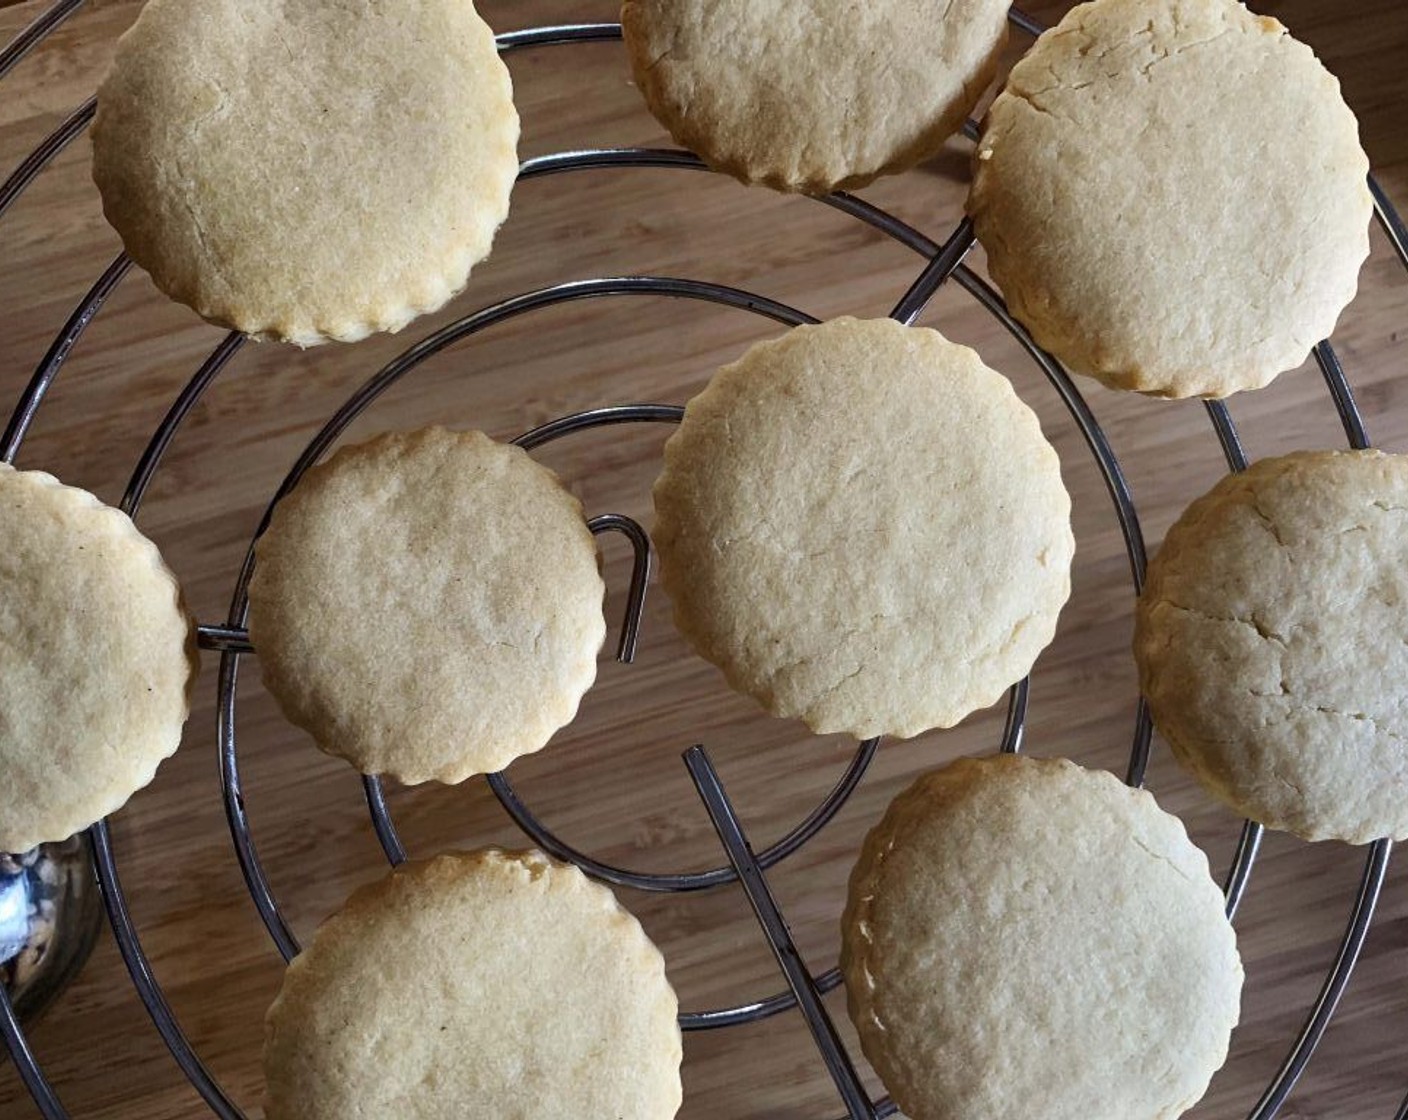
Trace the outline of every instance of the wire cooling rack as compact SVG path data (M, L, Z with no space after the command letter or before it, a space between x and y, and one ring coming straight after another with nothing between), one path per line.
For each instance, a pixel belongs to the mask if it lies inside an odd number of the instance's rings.
M737 885L743 890L786 981L785 990L738 1005L682 1012L679 1025L686 1031L718 1029L756 1021L795 1007L804 1018L849 1118L877 1120L897 1112L890 1099L870 1099L820 997L841 983L838 969L814 973L802 959L767 882L766 871L799 850L834 816L862 780L878 746L875 739L863 742L831 792L779 842L755 854L706 751L697 745L684 753L684 763L714 826L728 862L704 872L649 873L603 863L563 842L533 811L502 773L488 776L490 787L512 819L543 850L614 886L653 892L689 892ZM1136 593L1142 584L1147 559L1138 515L1118 461L1099 423L1069 375L1008 313L998 293L962 263L975 238L966 218L941 243L858 197L841 193L815 200L873 228L918 255L924 266L890 314L912 324L942 284L951 280L1001 323L1041 370L1072 417L1097 465L1118 518ZM312 439L270 502L255 538L275 504L378 397L419 364L452 344L500 323L569 301L659 295L731 306L789 326L816 321L793 307L737 288L680 278L629 276L566 283L530 291L467 315L411 347L362 385ZM225 622L199 626L200 646L219 654L217 733L224 803L232 840L249 893L278 951L290 961L300 950L264 872L247 820L238 753L236 687L241 659L253 653L245 627L254 542L249 544ZM190 1046L151 970L123 891L116 852L105 821L87 832L103 906L133 984L177 1066L220 1120L243 1120L243 1114ZM1321 1039L1358 958L1385 876L1392 842L1372 843L1339 947L1305 1020L1277 1072L1249 1114L1250 1120L1275 1117ZM133 263L120 253L88 290L39 364L0 438L0 459L11 463L68 355ZM152 436L127 487L120 506L134 517L172 439L201 397L244 346L246 338L232 332L213 350L182 389ZM614 166L708 171L694 155L684 151L632 148L569 151L523 162L520 180ZM593 533L620 533L633 548L632 576L616 659L629 663L634 655L651 563L650 540L637 521L607 513L590 521ZM584 411L543 424L514 441L528 450L605 425L679 423L682 408L641 404ZM64 1120L70 1115L30 1049L5 987L0 983L0 1036L45 1120ZM93 118L94 100L89 98L46 138L0 186L0 216ZM1313 351L1351 447L1371 446L1349 382L1330 341L1321 341ZM501 52L619 39L619 25L602 23L543 27L498 36ZM0 78L82 4L82 0L60 0L0 52ZM1224 886L1228 917L1235 915L1260 848L1262 827L1245 822ZM377 777L363 781L372 825L390 864L407 857ZM1126 781L1141 785L1148 759L1152 723L1142 699L1135 709ZM1205 405L1230 470L1248 465L1238 433L1221 401ZM1408 270L1408 230L1371 175L1376 218ZM1019 751L1027 712L1028 681L1011 688L999 751ZM1009 20L1021 33L1035 37L1042 26L1014 8ZM976 140L978 126L969 120L964 134ZM1408 1120L1408 1096L1394 1118Z

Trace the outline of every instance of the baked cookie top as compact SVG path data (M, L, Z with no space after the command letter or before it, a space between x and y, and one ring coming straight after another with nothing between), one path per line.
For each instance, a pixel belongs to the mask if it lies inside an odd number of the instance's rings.
M107 216L130 254L162 291L219 325L304 346L400 329L418 315L438 308L465 286L471 267L488 254L493 235L505 218L517 167L518 121L507 70L497 55L493 36L468 0L150 0L120 42L111 72L100 89L93 129L93 171Z
M312 733L323 750L346 759L366 773L386 773L406 782L457 782L475 774L499 770L520 755L538 750L574 716L581 697L595 679L597 653L604 639L603 586L594 542L576 498L520 448L495 442L481 433L432 428L410 433L389 433L343 449L310 470L278 506L258 545L250 590L250 629L267 685L290 720Z
M1227 476L1182 514L1151 563L1136 614L1134 652L1155 723L1185 766L1215 795L1243 815L1312 840L1330 838L1360 843L1384 836L1408 838L1408 576L1408 458L1376 452L1323 451L1260 460L1243 473Z
M882 174L904 170L935 154L959 127L992 80L1006 33L1005 0L814 0L625 0L620 17L635 79L651 111L676 139L715 167L746 182L813 194L862 185Z
M1205 860L1176 817L1161 811L1149 793L1128 788L1108 773L1084 771L1070 762L1005 755L958 762L922 777L897 798L867 837L852 876L843 923L842 965L850 1010L865 1053L903 1113L914 1120L1004 1120L1029 1110L1033 1100L1050 1120L1166 1120L1192 1107L1226 1057L1230 1033L1237 1021L1243 973L1232 930Z
M1006 379L983 364L976 353L928 329L843 318L757 344L688 403L682 424L667 442L654 496L661 582L673 601L677 625L696 650L775 715L802 718L816 732L906 736L954 724L1020 679L1050 640L1068 592L1073 540L1057 455Z
M992 274L1012 310L1040 343L1077 370L1112 386L1168 397L1218 397L1264 385L1280 372L1298 366L1354 296L1360 266L1367 255L1371 203L1356 119L1341 97L1337 80L1274 19L1254 15L1235 0L1099 0L1076 6L1019 61L986 117L968 204Z
M42 842L60 841L113 812L152 780L159 764L178 748L198 662L192 625L183 605L179 586L157 550L124 513L40 471L20 471L0 463L0 679L0 851L22 852Z
M676 1002L659 952L608 889L538 853L484 849L405 865L353 896L290 965L266 1021L265 1067L267 1120L343 1120L355 1116L439 1120L445 1117L503 1117L509 1120L670 1120L681 1103L681 1043Z

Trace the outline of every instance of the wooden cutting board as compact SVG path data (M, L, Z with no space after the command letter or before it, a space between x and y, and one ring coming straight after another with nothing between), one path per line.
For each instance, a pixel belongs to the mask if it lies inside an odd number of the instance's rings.
M627 273L698 277L760 292L816 315L884 314L920 268L919 257L830 208L692 172L591 171L522 184L492 257L453 306L398 335L304 352L273 345L246 346L178 433L139 518L181 576L202 621L221 620L247 543L270 495L316 428L364 380L430 330L503 297L560 281ZM577 722L544 752L512 768L519 789L564 838L603 859L654 870L714 866L722 854L679 758L692 742L709 747L757 846L779 838L827 792L852 752L850 745L759 716L675 638L663 596L651 596L636 664L606 665ZM208 655L183 750L112 824L124 883L152 965L197 1051L251 1119L259 1116L262 1019L283 967L245 891L225 824L217 772L214 710L216 658ZM666 299L616 299L561 307L484 332L425 362L353 427L353 435L438 421L509 437L548 418L597 405L644 401L683 403L718 365L776 328L740 311ZM1078 548L1073 598L1033 680L1028 749L1122 770L1134 721L1130 574L1110 502L1076 426L1034 366L963 292L944 290L924 317L1010 375L1058 448L1074 502ZM116 502L153 426L222 333L168 302L134 269L77 346L19 458ZM1365 854L1269 836L1237 922L1248 974L1242 1027L1197 1117L1244 1116L1282 1059L1336 951ZM249 817L276 896L304 938L350 889L385 869L354 775L281 720L248 661L242 677L238 730ZM82 139L57 160L0 224L0 400L8 408L78 299L120 248L102 218ZM33 1044L71 1113L86 1120L158 1120L207 1114L160 1044L107 934L78 983L32 1032ZM1408 859L1391 867L1377 918L1342 1009L1283 1116L1389 1119L1408 1085ZM1397 0L1265 0L1252 6L1281 18L1338 72L1384 186L1408 206L1408 7ZM818 971L834 963L843 882L862 834L911 775L952 756L994 749L1004 713L993 709L952 731L884 746L859 792L818 838L771 876L806 958ZM801 1020L793 1012L759 1025L686 1038L686 1118L826 1118L842 1111ZM632 87L619 43L523 51L509 60L524 121L524 156L586 146L666 143ZM780 990L783 983L738 889L689 896L623 895L664 949L686 1008L714 1006ZM1118 395L1080 382L1128 473L1151 548L1184 504L1219 477L1223 462L1202 406ZM130 0L93 0L0 85L0 175L14 165L94 88L138 5ZM1408 451L1408 279L1377 230L1361 293L1335 337L1377 443ZM649 491L665 429L647 426L584 435L544 451L594 513L618 511L648 521ZM1318 372L1309 365L1231 404L1253 457L1298 447L1343 445L1343 435ZM481 780L455 789L394 790L389 801L411 852L522 839ZM862 192L938 239L959 219L969 146L958 141L930 165ZM1240 824L1191 786L1156 739L1148 786L1185 820L1222 875ZM495 29L615 17L609 0L484 0ZM12 1068L0 1065L0 1118L36 1116ZM605 544L613 620L625 598L628 552L617 539ZM45 7L37 0L0 8L0 41L6 41ZM1046 2L1031 9L1050 23L1067 5ZM852 1044L841 998L826 1001Z

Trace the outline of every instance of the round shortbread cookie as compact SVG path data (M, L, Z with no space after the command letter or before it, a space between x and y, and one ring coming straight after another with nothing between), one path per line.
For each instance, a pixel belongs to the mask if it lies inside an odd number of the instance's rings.
M882 174L902 171L936 154L964 120L992 80L1006 35L1007 2L1000 0L826 0L801 4L788 0L624 0L621 21L635 79L650 109L678 141L715 167L749 183L811 193L861 186Z
M596 672L596 656L605 638L604 594L595 545L576 498L520 448L496 443L481 433L432 428L410 433L388 433L346 448L312 469L278 505L257 547L257 562L249 590L251 637L260 657L264 680L290 720L312 733L321 748L370 773L386 773L404 782L453 781L501 769L516 757L538 750L573 717Z
M1040 343L1074 368L1111 386L1167 397L1218 397L1261 386L1302 362L1354 296L1360 266L1367 255L1371 203L1356 119L1341 97L1337 80L1274 19L1254 15L1235 0L1098 0L1076 6L1018 62L985 119L968 205L991 270L1012 311Z
M1333 838L1360 844L1382 836L1408 839L1408 530L1408 457L1377 452L1301 452L1259 461L1246 471L1225 478L1183 512L1151 564L1137 610L1134 651L1155 724L1180 760L1212 793L1245 816L1311 840Z
M1053 635L1058 613L1069 594L1073 539L1057 455L1006 379L983 364L975 352L926 329L904 327L893 321L842 318L757 344L688 403L681 426L665 445L665 465L654 491L661 580L673 602L678 627L700 653L775 715L802 718L815 732L909 736L956 723L1022 677Z
M681 1040L676 1003L659 951L608 889L539 853L485 849L402 866L383 880L356 892L289 967L265 1025L266 1120L348 1120L352 1117L440 1120L447 1117L498 1117L519 1120L670 1120L681 1104Z
M163 291L213 322L253 335L308 345L400 329L420 314L438 309L465 286L471 267L487 255L495 232L505 218L517 169L518 120L507 69L498 57L492 33L467 0L150 0L119 42L113 68L99 91L93 131L93 171L107 216L129 253Z
M1199 1099L1227 1054L1230 1032L1237 1022L1243 974L1234 936L1204 854L1190 842L1179 819L1161 810L1147 792L1125 787L1109 773L1083 770L1068 761L1003 756L963 760L922 777L897 798L867 837L850 881L841 960L850 1011L865 1053L903 1113L914 1120L1007 1120L1037 1103L1049 1120L1172 1120Z
M126 514L39 471L20 471L0 463L0 677L0 851L23 852L42 842L60 841L113 812L152 780L158 767L179 745L198 663L193 625L184 607L179 586L154 545L139 532Z

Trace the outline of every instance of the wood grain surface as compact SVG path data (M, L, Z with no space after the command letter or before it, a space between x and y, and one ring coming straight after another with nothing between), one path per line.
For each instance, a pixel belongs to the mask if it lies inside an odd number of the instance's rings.
M431 330L506 296L565 280L630 273L693 277L745 287L819 315L886 313L923 263L910 251L823 205L680 170L589 171L522 183L493 255L451 307L395 336L305 351L269 344L245 347L177 434L138 519L177 570L202 621L223 619L236 571L270 494L318 427L366 378ZM760 715L678 641L659 593L651 595L637 663L604 665L575 725L511 771L518 788L565 839L606 860L653 870L714 866L722 854L679 758L696 741L709 747L757 846L781 837L834 783L854 747ZM121 872L151 964L196 1050L249 1117L260 1117L262 1020L283 966L246 893L221 808L214 719L217 659L208 654L183 749L112 823ZM684 403L718 365L778 328L742 311L667 298L616 298L561 306L487 330L429 359L370 409L349 435L440 421L510 437L546 419L591 406L642 401ZM1032 363L962 291L944 289L924 317L1010 375L1059 450L1073 499L1078 548L1072 600L1034 675L1027 749L1123 771L1134 715L1129 564L1100 474L1068 413ZM221 333L165 299L134 269L76 347L18 460L117 501L154 425ZM1195 1116L1245 1116L1282 1060L1336 950L1364 860L1364 850L1269 836L1237 923L1249 981L1230 1059ZM385 870L355 775L281 720L248 660L239 686L239 750L251 827L279 902L302 938L351 890ZM119 250L88 176L89 144L78 140L0 222L0 402L13 401L82 293ZM72 1115L87 1120L161 1120L207 1114L159 1042L107 933L83 977L31 1032L34 1046ZM1397 862L1342 1008L1283 1116L1390 1119L1408 1085L1408 861ZM1399 0L1262 0L1252 6L1281 18L1340 75L1374 164L1392 198L1408 205L1408 7ZM770 877L807 960L818 970L833 964L844 881L862 834L911 776L948 758L995 748L1004 712L994 708L948 732L884 746L862 787L829 828ZM759 1025L686 1037L686 1118L835 1117L842 1109L799 1017L791 1012ZM590 145L664 144L666 138L639 102L619 43L521 51L509 60L524 121L524 157ZM781 977L737 887L699 895L623 895L664 950L685 1008L714 1006L781 989ZM1118 395L1080 381L1128 474L1151 548L1181 508L1224 470L1203 406ZM95 87L137 3L93 0L0 84L0 175L11 168ZM1376 229L1360 292L1335 336L1376 443L1408 451L1408 279ZM617 510L646 521L664 428L648 426L585 434L543 451L594 513ZM1343 446L1343 435L1319 373L1310 364L1231 404L1253 457L1298 447ZM411 853L522 839L481 779L456 788L395 789L390 803ZM936 238L954 227L964 198L968 144L956 141L938 160L862 192ZM1240 824L1191 785L1156 739L1148 783L1165 806L1181 814L1222 875ZM484 0L495 29L615 17L611 0ZM604 544L613 621L625 597L628 552L616 538ZM0 1065L0 1119L37 1116L10 1067ZM0 8L0 41L6 41L44 8L41 0ZM826 1001L852 1043L839 992ZM1067 5L1033 7L1048 22Z

